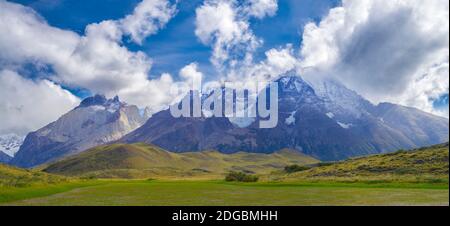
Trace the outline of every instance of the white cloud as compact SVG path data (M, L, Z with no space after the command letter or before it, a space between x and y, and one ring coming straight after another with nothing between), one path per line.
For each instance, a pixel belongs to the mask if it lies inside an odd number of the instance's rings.
M261 19L267 16L274 16L278 8L277 0L249 0L249 5L247 9L246 7L246 10L248 14L257 18Z
M448 91L449 33L449 3L445 0L437 0L429 1L425 4L419 0L343 0L342 6L330 10L329 14L318 24L310 23L305 26L301 51L302 65L303 69L312 67L319 71L336 77L348 86L374 102L389 101L415 107L432 112L432 100Z
M144 38L155 33L165 25L175 14L175 5L171 5L167 0L145 0L138 5L132 14L118 20L108 20L88 25L83 36L77 34L71 31L50 26L47 22L32 9L21 5L0 0L0 64L0 68L16 71L25 64L48 65L54 71L46 78L67 86L86 88L95 93L101 93L110 96L118 95L125 101L142 107L147 106L153 111L159 111L170 103L172 98L167 90L174 81L169 74L164 74L156 79L148 79L152 63L151 59L144 53L139 51L134 52L129 50L122 44L122 40L128 35L135 43L141 43ZM54 119L53 115L61 115L63 110L68 110L67 105L60 105L62 107L51 113L35 115L42 118L34 120L38 124L33 124L32 128ZM51 87L49 92L57 90L63 91L60 87L54 88L49 80L43 80L37 83L38 88L34 91L43 93L35 96L45 95L44 87ZM2 117L22 120L28 116L14 113L10 110L2 113ZM33 86L22 79L14 85L15 89L21 89L20 85L27 86ZM23 102L24 108L34 108L32 102ZM0 97L0 101L8 101L4 95ZM55 105L62 101L56 98ZM9 120L14 123L20 120ZM44 102L40 100L34 103ZM25 128L19 128L23 132ZM53 100L48 98L49 102Z
M446 109L440 108L436 109L433 105L433 100L437 100L444 94L448 94L449 90L449 63L443 63L442 64L436 65L425 69L428 71L423 71L422 76L415 79L410 83L405 91L399 96L393 99L405 105L409 106L413 106L428 112L429 112L449 118L449 108L444 108Z
M264 64L271 69L268 69L272 71L272 76L277 76L288 71L293 70L297 67L298 62L294 54L293 50L292 45L288 45L284 48L276 49L272 49L266 52L266 54L267 62Z
M190 85L192 90L201 90L201 87L192 87L192 86L201 85L201 84L203 77L203 73L199 71L197 63L192 63L188 65L187 65L180 70L180 77L184 79L188 85Z
M0 65L4 67L11 64L21 64L27 62L43 61L53 64L64 64L64 60L70 57L74 48L79 41L79 37L76 33L56 28L50 26L32 9L15 4L0 0Z
M138 4L138 5L134 10L133 14L127 16L120 21L122 27L125 33L129 34L134 42L140 44L144 38L150 35L154 34L160 29L166 25L169 21L176 13L176 9L175 5L171 5L167 0L145 0Z
M254 62L253 56L258 47L263 43L263 40L255 36L250 26L250 18L262 19L267 16L274 16L278 8L277 0L247 0L243 1L209 0L205 0L203 5L196 9L196 28L195 33L202 43L212 47L212 54L211 61L221 74L218 79L222 82L229 81L241 83L236 88L241 88L252 89L255 82L267 82L286 72L297 68L298 64L292 45L288 44L284 47L276 48L268 50L265 54L267 58L257 63ZM218 85L217 82L211 82L205 85L214 87Z
M43 80L33 81L25 79L13 71L3 70L0 73L0 126L0 134L14 133L24 135L28 132L39 128L55 120L63 114L78 105L80 100L69 92L52 82L47 80Z
M200 40L206 45L211 45L213 50L211 61L220 71L231 68L235 68L243 64L250 64L253 59L253 52L261 45L262 40L256 37L250 28L249 21L250 17L256 17L260 19L268 15L274 15L277 9L277 1L269 0L236 1L214 0L206 0L203 5L196 9L196 28L195 33Z
M121 20L109 20L87 25L84 37L73 32L56 28L49 25L33 10L24 6L0 0L0 30L2 34L0 38L0 65L5 68L14 68L27 62L51 65L55 72L51 79L66 85L88 89L95 93L102 93L109 96L120 95L122 99L131 103L154 108L167 102L162 89L172 80L169 75L165 75L158 79L149 80L148 75L151 68L152 61L145 53L138 51L134 52L127 49L122 43L124 36L129 34L133 40L140 42L145 37L154 33L166 23L174 14L174 6L170 5L167 0L146 0L140 3L132 14ZM159 90L161 94L155 95Z
M176 95L172 95L169 91L171 87L174 83L174 81L170 74L164 73L158 79L144 80L132 84L126 88L120 90L117 94L128 103L132 103L136 104L140 106L146 106L152 114L162 110L168 107L173 101Z
M256 81L261 82L268 82L277 79L281 75L293 70L297 70L299 66L299 62L294 53L293 46L289 44L282 48L276 48L268 50L265 54L266 58L258 63L245 66L239 68L230 72L228 75L227 79L231 81L243 81L247 83Z

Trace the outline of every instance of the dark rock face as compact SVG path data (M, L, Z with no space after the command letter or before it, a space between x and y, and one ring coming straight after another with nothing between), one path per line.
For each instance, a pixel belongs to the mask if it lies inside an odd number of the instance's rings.
M401 148L410 148L435 144L448 141L448 132L449 124L447 119L422 112L416 109L390 104L373 105L354 92L333 81L327 81L314 87L297 76L287 76L279 79L279 119L278 124L275 128L267 129L259 129L258 117L249 127L241 128L226 118L173 118L168 110L157 113L141 127L122 138L117 142L132 143L142 142L156 145L174 152L183 152L213 149L226 153L232 153L242 151L248 152L271 153L284 148L294 149L322 160L338 160L350 157L394 151Z
M108 101L106 97L102 95L96 95L92 97L89 97L85 99L80 103L79 107L87 107L97 105L103 105Z

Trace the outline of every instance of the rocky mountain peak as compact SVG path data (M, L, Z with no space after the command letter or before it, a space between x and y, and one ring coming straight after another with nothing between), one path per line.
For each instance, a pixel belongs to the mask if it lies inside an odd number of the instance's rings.
M23 144L11 163L23 167L29 167L33 166L66 156L78 153L95 146L104 144L118 139L142 125L147 118L143 115L141 115L138 107L121 102L117 96L111 99L107 99L104 95L95 95L95 96L84 99L79 106L60 117L58 120L34 132L28 134Z
M107 102L107 98L103 95L97 94L97 95L90 97L85 98L80 104L79 107L87 107L97 105L103 105Z
M103 106L120 105L125 105L124 103L120 102L120 100L118 96L115 96L115 97L111 99L107 99L104 95L98 94L95 95L90 97L85 98L80 104L78 107L80 108L84 107L97 106Z

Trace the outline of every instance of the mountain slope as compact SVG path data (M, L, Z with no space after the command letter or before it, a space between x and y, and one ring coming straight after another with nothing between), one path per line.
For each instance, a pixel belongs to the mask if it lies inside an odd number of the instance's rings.
M79 106L61 117L56 121L38 130L27 135L23 144L12 161L11 164L23 167L31 167L66 156L76 154L92 147L110 142L120 138L143 124L145 118L141 116L137 107L120 102L118 98L111 99L107 99L103 96L98 95L83 100Z
M318 161L295 151L283 150L269 155L263 154L239 153L228 155L213 151L195 152L178 154L166 151L155 146L143 144L112 144L114 145L101 146L94 148L79 154L51 164L44 169L45 172L64 175L75 176L115 177L124 178L171 177L221 175L231 170L237 170L252 173L267 173L272 171L281 169L285 166L291 164L299 164L301 165L318 163Z
M119 140L120 143L135 143L142 142L156 145L174 152L183 152L207 150L218 150L224 153L233 153L241 151L259 153L270 153L285 148L289 148L325 161L346 159L350 157L389 152L403 148L407 149L440 143L447 142L449 124L447 119L428 114L412 108L407 108L392 104L388 108L384 104L374 105L338 82L329 80L317 81L313 84L305 81L299 76L292 74L288 74L278 80L279 92L279 118L278 125L271 129L260 129L258 119L248 120L254 122L243 129L226 118L173 118L168 110L157 113L142 126ZM397 119L404 116L401 120Z
M392 128L395 128L400 131L414 143L414 145L420 147L432 144L442 143L444 141L448 141L448 119L434 116L434 115L412 108L386 103L380 103L374 110L374 115L379 118L382 123Z
M449 124L448 119L429 114L416 109L388 103L382 103L378 105L374 105L353 91L348 89L338 81L327 78L310 79L308 81L314 88L319 97L324 100L328 112L327 115L336 122L357 134L360 139L368 140L373 148L377 150L381 153L402 149L408 149L442 143L448 141L449 133L448 134Z
M35 170L27 170L14 167L6 165L0 164L0 189L3 187L21 187L28 186L34 184L48 184L61 182L66 180L66 178L56 175L52 175L42 172Z
M325 166L318 166L306 171L280 176L274 176L270 178L283 181L301 180L379 180L383 181L388 180L434 182L444 182L448 183L449 169L449 143L407 151L402 151L386 154L377 155L346 160L341 162L326 164L321 164Z
M0 151L0 163L8 163L12 158L11 156L7 155L7 154Z

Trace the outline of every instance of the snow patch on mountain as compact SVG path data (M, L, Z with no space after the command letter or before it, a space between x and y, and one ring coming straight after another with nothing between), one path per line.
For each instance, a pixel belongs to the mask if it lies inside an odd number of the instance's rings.
M343 123L341 122L337 122L342 128L347 129L348 129L353 126L350 122L350 124Z
M296 111L293 111L287 119L286 117L285 123L288 125L295 125L296 120L295 117Z
M330 117L328 118L332 119L336 116L331 112L327 112L329 113L326 113L327 117Z
M324 100L327 108L334 115L333 119L334 118L341 114L345 114L354 118L359 118L366 114L370 109L374 105L368 101L354 91L347 88L342 84L338 81L326 78L317 78L311 79L311 78L307 81L314 89L315 93Z
M18 151L24 140L24 137L19 136L15 134L8 134L4 135L0 135L0 152L2 152L12 157L14 156L17 151Z

